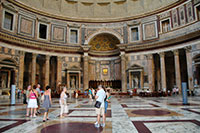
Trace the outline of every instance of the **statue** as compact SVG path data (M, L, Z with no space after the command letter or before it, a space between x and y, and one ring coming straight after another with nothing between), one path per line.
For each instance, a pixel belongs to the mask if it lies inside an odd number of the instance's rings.
M2 88L6 88L6 76L4 75L3 74L1 86Z
M134 88L138 88L138 78L136 77L134 77Z
M71 78L71 88L75 88L75 78L73 78L75 77Z

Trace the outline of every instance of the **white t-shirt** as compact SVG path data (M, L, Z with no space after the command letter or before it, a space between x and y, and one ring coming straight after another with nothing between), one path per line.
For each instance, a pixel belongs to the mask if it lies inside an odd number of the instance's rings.
M99 97L95 100L101 102L101 107L104 107L104 100L106 96L106 94L104 90L102 89L101 89L97 92L96 96L97 96Z
M38 96L41 96L41 93L39 88L36 88L37 93L38 91Z

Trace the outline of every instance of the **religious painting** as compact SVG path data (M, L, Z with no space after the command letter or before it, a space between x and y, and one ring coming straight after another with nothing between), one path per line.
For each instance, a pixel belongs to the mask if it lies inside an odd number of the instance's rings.
M35 22L35 20L33 19L23 15L19 15L19 26L18 33L22 34L22 35L34 37Z
M157 28L157 23L155 20L154 22L150 22L150 23L143 24L144 37L144 41L145 40L153 39L158 37Z
M103 68L103 75L108 75L108 68Z
M52 32L50 33L52 33L51 37L51 41L59 42L63 42L64 44L65 40L66 32L66 27L53 24L52 25Z

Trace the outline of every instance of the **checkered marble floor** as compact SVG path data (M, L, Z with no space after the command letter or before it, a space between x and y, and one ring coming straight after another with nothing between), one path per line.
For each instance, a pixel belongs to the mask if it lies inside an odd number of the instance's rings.
M70 98L67 100L69 109L69 113L67 117L61 119L59 116L60 109L59 104L59 99L53 99L53 104L50 110L49 116L50 120L42 123L44 109L41 109L42 114L34 118L25 117L26 111L26 105L22 104L22 99L16 99L16 106L11 106L9 100L0 100L0 132L17 133L35 133L40 132L44 133L56 132L91 133L101 133L99 132L108 133L163 133L186 133L190 132L195 133L199 133L200 129L200 96L188 97L189 105L183 105L181 96L161 97L138 97L136 96L131 98L127 96L112 96L111 103L109 103L105 127L95 128L94 125L96 118L95 110L94 105L95 101L91 101L87 98L80 98L78 99Z

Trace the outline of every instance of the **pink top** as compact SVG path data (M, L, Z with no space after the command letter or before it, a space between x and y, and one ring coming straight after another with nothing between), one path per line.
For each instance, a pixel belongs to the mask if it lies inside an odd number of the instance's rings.
M30 94L30 99L36 99L36 94L32 92Z

